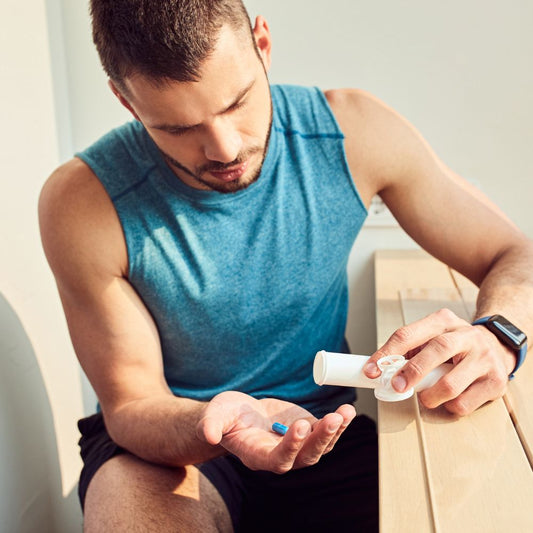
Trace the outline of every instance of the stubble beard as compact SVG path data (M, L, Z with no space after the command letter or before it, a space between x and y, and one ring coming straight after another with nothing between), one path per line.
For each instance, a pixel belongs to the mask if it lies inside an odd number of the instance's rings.
M168 154L160 150L165 160L172 168L183 172L191 177L205 189L225 194L235 193L247 188L259 179L267 153L272 129L273 115L272 106L271 104L269 125L264 145L250 147L240 153L236 159L229 163L213 162L203 165L192 171ZM218 181L209 181L202 176L211 171L223 171L241 165L256 154L261 154L261 161L255 170L253 170L251 175L245 175L233 181L228 182Z

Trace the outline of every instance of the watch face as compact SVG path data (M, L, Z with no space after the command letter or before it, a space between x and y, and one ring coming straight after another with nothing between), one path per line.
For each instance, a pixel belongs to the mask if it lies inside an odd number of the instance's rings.
M505 341L518 349L528 340L525 334L513 324L500 315L495 315L489 321L492 327L491 329L501 340Z

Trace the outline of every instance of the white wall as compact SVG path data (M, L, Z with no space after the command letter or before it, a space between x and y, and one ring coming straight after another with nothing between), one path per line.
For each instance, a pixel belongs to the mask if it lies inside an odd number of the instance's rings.
M70 344L54 284L41 249L37 221L37 198L44 179L59 162L53 98L45 1L20 2L16 0L3 0L0 4L0 93L2 104L0 114L0 251L0 522L0 533L50 532L55 533L81 531L81 518L75 492L80 463L78 454L76 420L83 412L79 372Z
M533 141L533 69L529 68L533 59L533 33L529 30L533 19L533 3L529 0L452 0L445 2L422 0L329 0L244 0L252 18L261 13L267 18L274 38L273 64L270 74L271 82L316 85L324 89L334 87L360 87L372 92L406 116L420 130L444 161L456 171L475 183L511 217L528 236L533 237L533 221L528 204L533 196L533 160L529 154ZM85 0L56 0L61 2L66 46L68 100L62 100L70 122L71 136L66 140L61 137L62 156L67 157L65 146L78 151L110 128L130 118L115 101L108 88L92 44ZM366 227L360 235L350 262L350 281L352 297L348 335L353 351L368 354L375 347L374 326L372 252L379 247L412 247L414 243L399 229Z

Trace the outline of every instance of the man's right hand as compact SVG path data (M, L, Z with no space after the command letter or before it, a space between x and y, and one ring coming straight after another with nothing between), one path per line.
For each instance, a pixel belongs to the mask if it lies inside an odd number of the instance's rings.
M208 403L197 427L198 436L212 445L220 445L229 452L237 456L248 467L253 470L264 470L279 473L284 473L292 469L301 468L315 464L323 455L331 450L342 433L355 416L355 408L351 405L345 404L339 407L335 413L329 413L319 420L306 410L289 402L270 398L258 400L241 392L229 391L217 395ZM284 437L272 431L273 422L278 422L290 427Z

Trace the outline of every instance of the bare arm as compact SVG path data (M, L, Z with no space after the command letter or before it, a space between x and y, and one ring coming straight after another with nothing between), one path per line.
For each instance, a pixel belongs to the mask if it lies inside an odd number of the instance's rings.
M346 136L346 149L349 165L362 198L368 205L372 197L379 193L401 225L419 244L433 255L465 275L480 287L476 316L503 314L533 339L533 245L499 209L475 188L444 165L417 131L405 119L370 95L360 91L331 91L327 96ZM420 395L422 401L430 408L444 403L451 411L465 414L504 392L508 375L514 366L515 356L495 339L494 335L482 327L475 327L447 312L440 312L399 330L390 339L372 358L372 362L389 353L416 353L401 373L404 387L412 386L437 365L452 358L457 368L435 386Z
M56 279L76 354L99 399L108 431L115 442L139 457L157 463L177 466L201 462L229 451L236 454L250 467L278 471L314 463L331 448L355 414L352 406L342 406L319 421L306 411L292 404L275 400L256 400L244 394L233 392L222 393L207 403L173 396L165 381L159 336L152 317L127 278L127 252L121 227L109 197L90 169L81 161L73 160L56 171L43 188L39 208L43 246ZM273 420L291 426L284 438L269 430Z
M186 464L220 454L224 451L200 441L196 436L195 427L204 406L199 402L174 397L165 382L158 333L150 314L127 279L127 258L124 240L116 213L104 189L85 164L76 159L57 170L45 185L40 200L40 222L44 249L56 279L76 354L98 396L109 433L118 444L145 459L162 463ZM166 428L163 433L155 428Z

